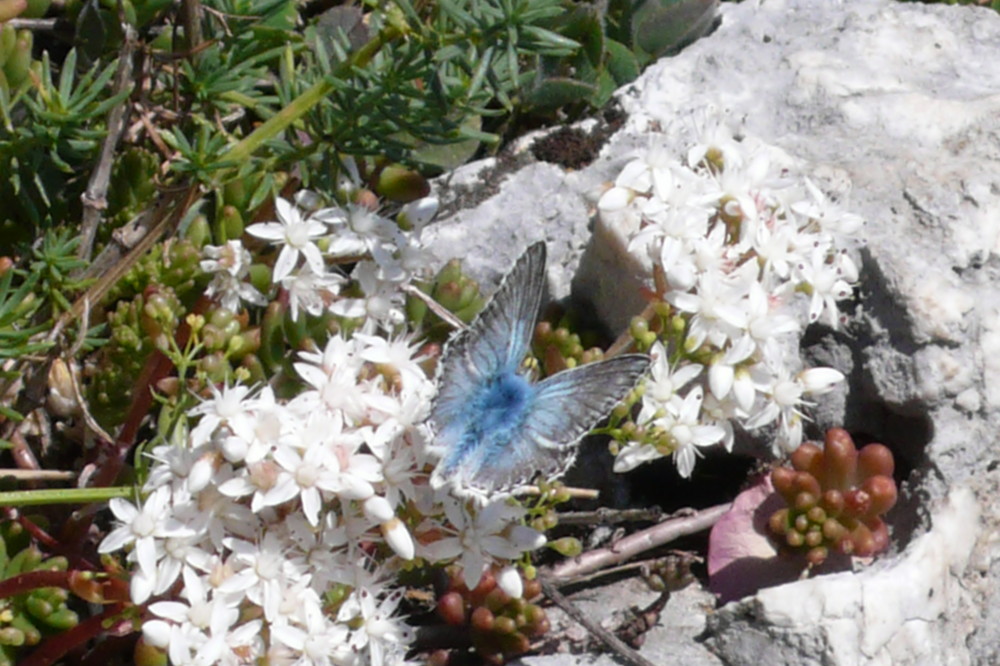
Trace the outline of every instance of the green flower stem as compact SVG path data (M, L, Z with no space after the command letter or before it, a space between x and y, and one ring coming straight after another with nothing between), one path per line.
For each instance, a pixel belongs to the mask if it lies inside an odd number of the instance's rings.
M220 162L231 162L238 165L243 163L265 142L275 137L301 118L335 88L337 81L348 76L353 69L366 66L383 46L403 34L400 29L390 26L383 29L378 35L356 51L330 74L301 94L287 106L263 123L246 137L227 150L220 158Z
M0 492L0 506L34 506L52 504L85 504L105 501L117 497L133 499L137 493L134 486L112 486L114 487L90 488L51 489Z

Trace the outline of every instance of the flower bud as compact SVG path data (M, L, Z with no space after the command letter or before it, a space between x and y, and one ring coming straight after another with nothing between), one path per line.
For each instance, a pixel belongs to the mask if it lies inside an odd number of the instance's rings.
M395 517L395 513L391 504L382 496L374 495L363 502L363 510L367 518L374 523L382 523L390 520Z
M430 191L430 186L427 180L418 172L398 164L390 164L382 169L378 176L374 189L378 195L396 202L410 202L427 196Z
M387 543L397 555L408 561L413 559L415 555L415 546L411 535L403 522L395 517L390 520L381 524L380 529Z
M48 375L48 385L49 389L48 402L49 407L59 416L69 416L79 413L80 405L76 397L76 392L74 388L74 380L78 379L79 371L75 362L71 365L60 358L56 358L50 367Z
M498 587L511 597L516 598L522 597L523 589L523 582L520 573L516 567L512 566L506 566L498 573L496 578Z

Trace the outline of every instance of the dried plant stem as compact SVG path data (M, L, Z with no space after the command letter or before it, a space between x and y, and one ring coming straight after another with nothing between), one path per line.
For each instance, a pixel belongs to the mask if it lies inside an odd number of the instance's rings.
M70 311L63 315L63 321L79 320L91 303L99 303L107 292L167 231L175 228L199 194L199 188L194 185L161 196L153 208L134 231L135 238L126 238L113 234L115 242L108 245L95 260L84 274L85 278L94 277L97 281L75 301Z
M109 112L107 122L107 133L103 142L98 162L90 177L87 188L81 197L83 209L79 246L77 250L78 258L89 259L93 249L94 238L102 219L102 213L107 207L106 197L111 175L115 153L126 124L129 105L127 102L113 106ZM136 36L134 28L125 21L122 25L125 34L119 54L118 67L110 96L116 96L132 85L133 57L136 46Z
M181 21L184 26L184 33L188 49L197 49L202 42L201 20L202 10L200 0L182 0L181 5Z
M555 604L604 643L610 649L628 663L634 666L656 666L645 658L618 638L612 633L588 617L562 594L551 580L545 577L539 576L537 580L540 584L545 595Z
M726 503L702 510L690 516L671 519L625 537L613 543L609 547L589 551L555 566L547 575L552 580L572 578L593 572L605 567L619 564L642 553L670 542L682 536L697 533L714 525L729 509L732 504Z
M600 494L598 490L586 488L569 487L565 487L561 490L569 495L568 496L574 499L586 499L591 500L598 499ZM539 496L543 493L538 486L533 485L529 485L518 488L514 494L516 496Z
M0 469L0 478L12 478L16 480L45 481L66 481L75 479L77 475L74 471L48 470L19 469Z
M9 438L13 446L11 449L11 456L19 467L21 469L29 471L40 471L40 466L34 453L21 433L19 429L15 429L11 434Z
M647 521L658 522L664 519L663 511L658 507L635 509L625 509L619 510L603 507L593 511L565 512L558 515L560 525L574 525L578 524L591 525L608 525L626 522L634 522Z
M449 311L442 306L430 296L411 284L405 284L401 286L404 292L417 298L425 303L431 311L453 328L457 330L463 330L467 328L466 324L456 317Z
M50 31L55 30L60 19L40 19L14 18L6 22L15 30L25 29L35 31Z

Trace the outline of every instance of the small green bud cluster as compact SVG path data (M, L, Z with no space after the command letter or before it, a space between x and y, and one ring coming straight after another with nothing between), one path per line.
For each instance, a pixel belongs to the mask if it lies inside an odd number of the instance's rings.
M463 274L460 261L455 259L448 262L431 282L420 285L421 290L463 322L469 323L483 307L485 300L481 294L478 282ZM429 310L428 305L419 298L409 295L406 304L408 319L413 328L423 326L429 330L429 338L445 339L452 329Z
M149 354L156 348L165 348L173 337L184 309L172 287L150 287L130 300L119 300L116 309L108 313L110 339L94 360L85 365L84 372L87 379L88 402L95 418L106 427L121 423L130 405L134 384Z
M200 266L201 254L197 244L187 239L169 240L156 245L142 258L131 269L109 292L105 302L111 303L131 298L147 289L151 285L168 288L174 292L177 298L186 302L192 293L201 272Z
M573 498L563 482L556 480L546 480L540 476L536 479L539 496L527 509L528 513L527 525L540 532L545 532L552 529L558 525L558 514L555 509L557 505L565 503Z
M98 420L107 425L120 423L129 409L134 384L152 350L170 351L185 310L172 287L148 286L144 292L130 301L120 301L116 310L107 316L112 340L101 350L96 362L87 367L89 403ZM194 369L209 382L222 383L231 379L237 372L250 381L260 381L265 373L257 354L261 345L260 327L250 326L247 313L236 314L222 307L216 307L203 315L189 315L186 319L200 344ZM180 395L181 382L175 377L167 377L157 383L156 390L170 398Z
M546 376L568 369L603 359L603 350L597 347L585 348L579 334L571 332L569 328L562 325L556 326L546 321L542 321L535 327L533 342L533 350L535 355L540 361Z
M850 435L842 428L828 430L823 448L812 442L803 443L791 456L792 468L778 467L772 471L771 480L775 490L788 502L788 507L780 509L770 516L769 525L772 534L790 548L806 552L807 559L813 567L824 562L832 550L841 554L869 557L886 550L889 544L888 529L881 516L893 506L897 499L897 488L893 479L894 459L888 448L881 444L869 444L858 451Z
M521 597L511 597L497 585L496 574L492 569L486 571L475 588L471 591L465 586L458 568L452 568L448 588L438 601L437 610L442 619L453 626L469 626L474 650L489 664L502 664L511 657L527 652L530 647L530 639L545 634L549 629L549 622L543 608L529 601L541 595L541 585L535 580L523 580L523 591ZM450 662L450 654L434 654L435 663L446 665Z
M43 637L68 630L77 625L79 620L78 614L67 606L69 591L58 587L42 587L0 600L0 666L12 665L18 661L20 648L37 645ZM0 580L36 571L66 571L68 564L65 557L46 558L38 548L29 542L27 534L18 522L6 522L0 529Z

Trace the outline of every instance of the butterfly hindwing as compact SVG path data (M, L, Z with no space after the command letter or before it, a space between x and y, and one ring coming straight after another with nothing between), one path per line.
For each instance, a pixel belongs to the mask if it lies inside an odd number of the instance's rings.
M646 355L630 354L584 365L552 375L537 385L534 404L527 418L521 435L524 440L541 449L559 450L571 447L600 421L633 387L648 367L650 360Z

